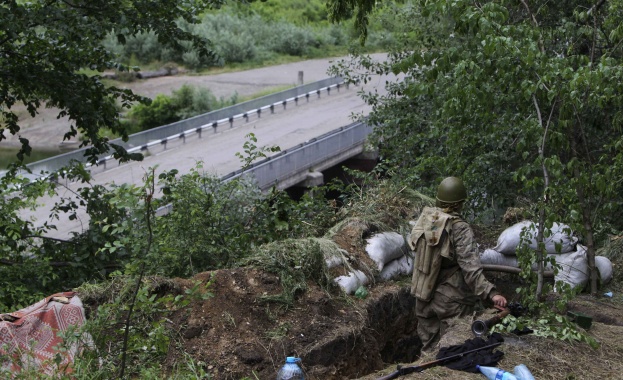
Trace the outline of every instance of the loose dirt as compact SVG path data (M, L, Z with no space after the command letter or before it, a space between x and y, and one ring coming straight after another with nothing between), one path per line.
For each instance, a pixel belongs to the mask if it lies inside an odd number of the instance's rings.
M191 279L175 279L170 291L176 293L193 286L196 279L204 283L213 281L210 291L214 296L204 301L195 301L187 308L176 313L171 320L182 347L172 347L164 364L167 371L185 360L185 351L215 379L273 379L287 356L300 356L308 380L359 379L371 380L394 371L397 363L412 365L434 359L431 355L419 357L421 345L416 335L416 322L413 314L414 300L408 293L409 277L387 282L376 282L369 286L369 295L364 299L342 294L339 288L324 289L310 281L307 291L298 293L293 306L265 301L264 296L281 293L280 277L259 268L244 267L203 273ZM505 341L500 349L505 355L499 366L508 370L521 363L527 365L537 379L623 379L623 308L621 295L616 293L613 298L593 297L584 294L568 305L569 309L593 316L593 325L587 332L601 343L597 350L580 343L571 344L545 337L504 335ZM297 83L299 71L304 71L305 82L324 79L331 60L314 60L239 73L221 74L209 77L182 75L138 81L127 85L138 93L150 96L160 93L168 93L186 83L206 85L218 96L249 95L266 89ZM34 149L58 148L68 124L65 119L56 119L57 110L42 109L37 119L24 118L22 135L30 139ZM443 367L436 367L420 373L404 376L403 379L483 379L482 375L454 371ZM361 231L345 229L333 239L353 257L365 257ZM474 316L455 320L439 346L458 344L471 337L470 326ZM513 296L514 280L488 273L489 277L505 290L506 295ZM0 147L17 146L17 138L1 142Z
M308 283L308 290L299 294L292 307L262 300L268 295L281 293L280 278L258 268L244 267L203 273L192 279L176 279L178 290L192 286L193 281L212 282L212 298L194 303L187 310L181 311L173 318L183 348L216 379L273 379L287 356L302 357L302 366L309 380L358 379L372 380L396 370L396 364L413 365L436 359L432 354L420 356L421 344L416 334L416 321L413 314L414 300L409 294L409 277L387 282L377 282L369 286L369 295L364 299L343 294L337 287L327 290L312 282ZM538 336L503 334L505 341L499 348L505 354L498 366L510 371L518 364L525 364L537 379L617 379L623 371L623 308L620 294L611 299L581 294L567 309L593 316L593 324L587 332L601 344L596 350L583 343L570 343ZM476 318L482 319L493 315L494 309L485 309L479 315L454 320L438 347L460 344L471 337L471 323ZM421 372L400 377L406 379L483 379L482 375L455 371L440 366ZM348 247L352 257L364 256L361 231L345 228L333 239ZM511 275L486 274L511 298L517 284ZM165 364L169 368L184 360L180 350L171 350Z

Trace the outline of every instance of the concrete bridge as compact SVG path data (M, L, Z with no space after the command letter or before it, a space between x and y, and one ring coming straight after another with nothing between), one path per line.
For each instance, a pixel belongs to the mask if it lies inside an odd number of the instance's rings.
M198 162L203 162L203 170L208 174L220 176L225 180L241 176L253 176L263 190L273 186L282 189L297 185L310 186L320 184L323 170L362 153L366 139L371 130L365 123L352 123L353 115L366 115L370 109L358 95L359 86L348 86L339 78L328 78L322 81L299 87L265 98L256 99L253 104L240 104L229 110L219 110L218 116L204 115L133 136L125 147L130 151L141 151L145 157L144 161L120 164L107 157L101 157L98 165L89 168L93 177L92 184L140 184L148 168L156 168L156 173L176 169L181 173L185 173L196 167ZM256 136L258 146L280 146L283 151L254 164L243 172L237 153L251 132ZM50 208L59 197L75 197L76 190L84 184L65 182L61 184L58 197L41 200L44 206L23 216L34 218L36 225L43 225L47 220ZM51 221L57 225L58 230L51 233L50 237L65 238L72 232L78 232L88 226L88 216L84 210L79 212L76 220ZM46 160L31 164L34 173L53 170L71 159L67 154L55 158L55 163ZM368 89L379 83L368 84Z

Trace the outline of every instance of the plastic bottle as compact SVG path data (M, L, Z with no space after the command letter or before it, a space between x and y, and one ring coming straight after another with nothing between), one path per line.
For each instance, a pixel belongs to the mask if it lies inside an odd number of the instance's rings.
M286 363L282 366L277 375L277 380L304 380L304 375L302 369L297 365L301 360L300 358L292 357L286 357Z
M513 374L496 367L492 367L482 366L477 365L476 368L482 373L490 380L518 380L516 376Z
M528 368L523 364L521 364L515 367L513 372L517 379L520 380L535 380L534 376L532 374Z

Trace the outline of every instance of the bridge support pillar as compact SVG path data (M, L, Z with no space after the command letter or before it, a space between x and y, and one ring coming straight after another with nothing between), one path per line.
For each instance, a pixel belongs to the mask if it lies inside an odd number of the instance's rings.
M306 177L303 181L299 182L292 186L285 188L285 189L292 199L297 200L301 199L304 194L309 194L313 199L314 193L316 188L324 184L324 174L319 171L312 171L307 173L306 172Z
M344 162L344 165L350 169L359 170L365 172L370 172L376 165L378 161L379 155L378 149L371 151L365 151L351 158Z
M320 186L324 184L324 176L322 172L319 172L314 171L307 173L306 179L298 184L296 185L298 186L308 188Z

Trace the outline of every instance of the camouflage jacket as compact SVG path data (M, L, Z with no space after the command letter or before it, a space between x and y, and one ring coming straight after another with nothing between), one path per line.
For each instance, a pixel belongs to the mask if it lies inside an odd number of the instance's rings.
M444 257L442 264L442 269L439 278L436 291L441 293L457 302L469 304L475 304L478 299L483 300L491 299L495 295L499 294L495 289L494 285L485 278L480 260L479 254L472 228L456 213L450 214L457 217L452 225L450 235L453 258L449 260ZM450 276L444 276L444 271L452 271L453 266L455 269L457 264L460 270L455 270Z
M414 266L411 293L419 299L428 302L435 293L440 293L456 302L469 305L475 305L479 299L484 300L491 298L498 293L482 273L482 268L473 232L470 226L456 213L447 214L437 208L424 208L408 240L411 249L417 252Z

